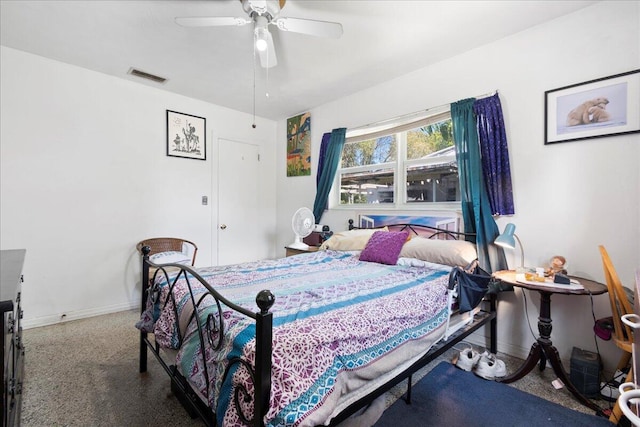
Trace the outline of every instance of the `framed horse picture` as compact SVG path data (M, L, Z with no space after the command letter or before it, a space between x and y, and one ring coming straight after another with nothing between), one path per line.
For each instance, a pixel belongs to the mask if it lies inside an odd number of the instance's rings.
M166 113L167 131L167 156L180 157L201 160L206 160L206 120L205 118L173 111L167 109Z

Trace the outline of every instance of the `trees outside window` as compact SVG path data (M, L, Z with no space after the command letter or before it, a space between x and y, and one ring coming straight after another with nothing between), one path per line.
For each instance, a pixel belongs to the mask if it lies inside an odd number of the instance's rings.
M371 135L365 134L355 138L348 138L343 149L341 162L336 178L339 188L339 205L361 205L382 204L399 207L413 205L460 201L457 165L452 135L452 122L449 113L425 119L409 125L404 125Z

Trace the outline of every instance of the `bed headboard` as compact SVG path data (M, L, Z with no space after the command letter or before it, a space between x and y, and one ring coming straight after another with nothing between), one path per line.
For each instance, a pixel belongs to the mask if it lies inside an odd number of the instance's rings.
M432 239L451 240L465 240L475 242L475 233L466 233L459 231L459 218L455 217L408 216L370 215L360 215L358 226L353 219L349 219L348 229L367 229L387 227L391 231L400 231L409 230L410 234Z

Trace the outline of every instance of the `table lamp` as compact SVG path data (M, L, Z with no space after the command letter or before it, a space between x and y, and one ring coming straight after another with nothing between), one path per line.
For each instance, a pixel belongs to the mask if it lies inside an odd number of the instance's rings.
M498 236L494 241L495 244L504 248L515 249L517 241L520 246L521 254L521 262L520 267L524 269L524 251L523 246L519 238L515 233L515 225L512 223L508 223L505 227L503 233Z

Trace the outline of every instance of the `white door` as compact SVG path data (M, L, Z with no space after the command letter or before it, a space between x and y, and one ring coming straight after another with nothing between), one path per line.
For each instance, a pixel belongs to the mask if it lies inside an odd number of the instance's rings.
M259 146L252 144L220 139L219 144L219 169L218 184L219 188L218 219L218 265L225 265L248 261L255 261L260 257L255 244L256 234L255 224L260 224L258 204L259 180Z

